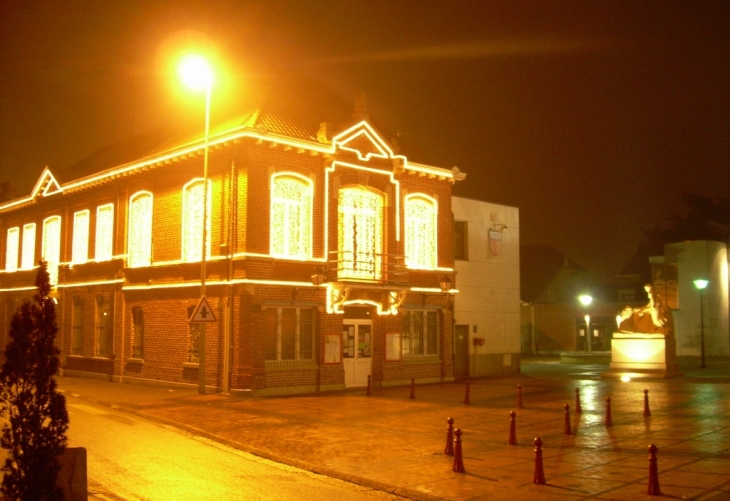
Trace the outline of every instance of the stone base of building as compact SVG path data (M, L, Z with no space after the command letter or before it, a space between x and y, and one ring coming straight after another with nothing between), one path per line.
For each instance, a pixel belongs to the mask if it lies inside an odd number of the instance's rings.
M614 333L612 341L611 361L608 372L602 374L602 378L661 379L677 378L683 375L679 370L676 353L676 346L674 337L668 337L662 334L646 333Z

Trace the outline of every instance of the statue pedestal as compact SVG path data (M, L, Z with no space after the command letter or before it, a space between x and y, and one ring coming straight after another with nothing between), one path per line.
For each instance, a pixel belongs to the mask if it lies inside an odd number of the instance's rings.
M612 354L609 372L603 373L602 378L620 378L628 375L631 379L652 378L666 379L684 375L679 370L677 361L675 340L673 336L668 337L660 333L614 333L612 341Z

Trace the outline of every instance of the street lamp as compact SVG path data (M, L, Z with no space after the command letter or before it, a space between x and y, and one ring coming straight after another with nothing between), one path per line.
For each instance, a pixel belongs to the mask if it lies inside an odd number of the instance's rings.
M584 318L586 323L586 343L588 352L592 352L592 343L590 329L590 315L586 314ZM588 307L593 301L593 297L587 294L583 294L577 297L579 301L584 307Z
M181 60L178 70L181 79L185 85L195 90L205 90L205 116L203 182L203 206L201 269L201 298L205 298L207 234L208 177L209 133L211 89L213 80L213 74L211 68L206 59L199 55L188 55ZM199 393L205 395L205 324L202 324L199 334L198 349Z
M700 368L706 368L705 359L704 327L703 295L703 291L709 283L709 281L704 279L698 279L693 282L695 286L700 292L700 303L701 309L700 313L701 319L701 363Z

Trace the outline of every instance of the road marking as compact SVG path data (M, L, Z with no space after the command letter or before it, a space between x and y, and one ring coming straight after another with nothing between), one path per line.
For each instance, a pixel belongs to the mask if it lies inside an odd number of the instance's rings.
M67 403L67 406L73 408L84 411L91 414L98 415L105 415L109 413L103 409L98 409L89 405L83 404L73 404Z

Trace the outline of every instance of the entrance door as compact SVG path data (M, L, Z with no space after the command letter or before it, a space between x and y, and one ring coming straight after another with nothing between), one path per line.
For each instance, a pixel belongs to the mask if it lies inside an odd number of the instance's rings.
M346 387L359 387L367 385L367 377L371 374L372 362L371 354L372 352L372 320L352 320L348 319L343 321L343 360L345 375L345 383Z
M454 360L454 377L458 380L469 378L469 325L455 325L454 342L455 347Z

